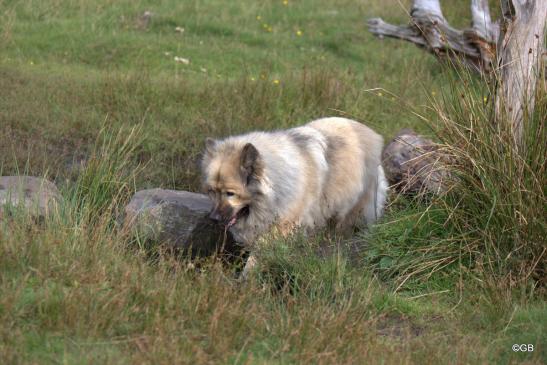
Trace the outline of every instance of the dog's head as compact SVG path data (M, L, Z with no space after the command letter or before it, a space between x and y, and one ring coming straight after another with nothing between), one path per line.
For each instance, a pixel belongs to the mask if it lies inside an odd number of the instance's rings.
M263 164L259 152L253 144L245 143L235 140L217 141L207 137L202 163L202 179L203 191L207 193L213 203L213 209L210 215L212 219L228 226L232 226L247 219L253 207L253 201L259 193L260 178L263 172Z

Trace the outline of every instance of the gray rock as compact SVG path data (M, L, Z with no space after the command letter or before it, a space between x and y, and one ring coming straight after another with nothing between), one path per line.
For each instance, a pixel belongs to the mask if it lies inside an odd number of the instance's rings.
M423 137L408 129L402 129L392 141L387 144L384 150L382 158L386 177L394 189L403 193L414 194L425 193L440 194L446 190L446 184L449 180L449 173L447 169L448 157L441 150L439 146L432 141Z
M123 226L133 234L148 241L165 244L169 247L186 252L190 252L193 257L212 255L221 251L226 254L238 255L240 250L230 233L225 230L223 226L216 223L208 217L213 205L206 195L184 191L179 191L159 189L151 189L137 192L126 207L124 213Z
M34 218L43 218L57 207L57 205L63 200L55 184L45 179L31 176L2 176L0 179L0 218L1 220L10 208L23 208L29 212Z

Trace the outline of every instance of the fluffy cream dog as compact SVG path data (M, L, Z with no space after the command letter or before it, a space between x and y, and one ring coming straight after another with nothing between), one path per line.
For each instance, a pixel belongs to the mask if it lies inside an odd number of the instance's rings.
M203 187L215 205L210 217L224 223L230 230L236 240L251 250L258 237L275 227L285 234L297 226L308 230L324 226L333 220L337 229L345 231L356 225L373 223L382 213L386 198L387 185L381 165L382 137L366 126L358 122L344 118L332 117L313 121L303 126L281 131L267 132L253 132L220 140L207 139L202 162Z

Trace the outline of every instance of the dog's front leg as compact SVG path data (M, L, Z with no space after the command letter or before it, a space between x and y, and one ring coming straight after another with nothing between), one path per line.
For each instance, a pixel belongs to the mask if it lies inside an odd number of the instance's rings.
M242 279L245 280L249 277L250 273L255 269L257 265L257 261L256 256L255 254L251 253L248 258L244 267L242 274Z

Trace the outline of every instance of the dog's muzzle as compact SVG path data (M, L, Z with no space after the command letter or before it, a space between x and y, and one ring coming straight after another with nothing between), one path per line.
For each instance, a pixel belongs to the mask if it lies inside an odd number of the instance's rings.
M245 206L234 214L227 217L223 214L217 209L213 210L209 215L209 218L218 223L222 222L229 227L235 225L240 218L246 217L249 213L249 206Z

